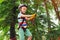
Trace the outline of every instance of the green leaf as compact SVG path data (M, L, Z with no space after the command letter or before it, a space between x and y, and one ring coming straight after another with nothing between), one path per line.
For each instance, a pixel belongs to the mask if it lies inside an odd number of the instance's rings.
M0 4L1 3L5 0L0 0Z

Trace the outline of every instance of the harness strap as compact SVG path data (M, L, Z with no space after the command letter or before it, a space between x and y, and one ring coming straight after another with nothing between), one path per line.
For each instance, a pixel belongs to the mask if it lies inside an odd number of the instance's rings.
M22 28L25 33L26 29L26 28L22 27Z
M20 22L18 29L19 29L21 25L22 27L22 25L24 21L24 18L21 23Z
M25 19L24 17L21 23L19 23L19 26L18 28L19 30L20 26L23 30L25 33L26 29L27 28L21 27L22 25Z

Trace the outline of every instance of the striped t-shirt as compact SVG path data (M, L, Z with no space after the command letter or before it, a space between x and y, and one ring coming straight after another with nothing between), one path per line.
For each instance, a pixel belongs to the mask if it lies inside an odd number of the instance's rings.
M23 15L25 15L20 12L18 15L18 18L21 18L19 19L18 20L19 25L23 20L21 17ZM27 26L26 20L24 20L23 24L19 26L23 26L21 27Z

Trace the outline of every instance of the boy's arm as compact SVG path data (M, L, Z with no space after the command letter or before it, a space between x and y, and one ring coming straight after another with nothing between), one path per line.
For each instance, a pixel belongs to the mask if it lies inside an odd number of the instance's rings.
M19 18L17 19L24 18L29 18L33 15L22 15L17 17Z
M33 15L23 15L20 17L26 17L24 18L28 17L31 17Z
M27 20L31 20L35 18L36 14L32 14L34 15L21 15L20 19L21 18L25 18Z

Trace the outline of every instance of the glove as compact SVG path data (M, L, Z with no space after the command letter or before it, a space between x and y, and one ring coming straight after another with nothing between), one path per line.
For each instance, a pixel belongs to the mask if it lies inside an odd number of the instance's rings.
M33 20L36 16L36 14L33 14L30 18L30 20Z

